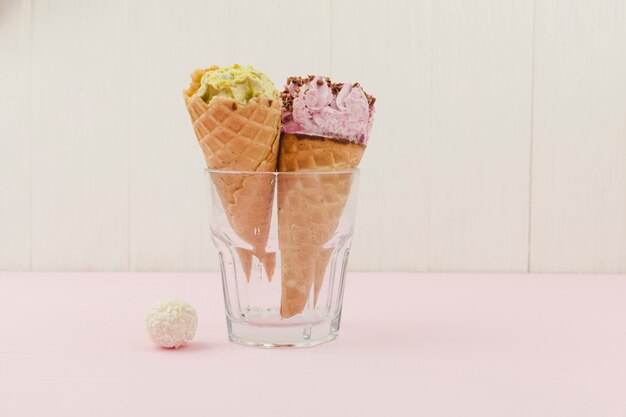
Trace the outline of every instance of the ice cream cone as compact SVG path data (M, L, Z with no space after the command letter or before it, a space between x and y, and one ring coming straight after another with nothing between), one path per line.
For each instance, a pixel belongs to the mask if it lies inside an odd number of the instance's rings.
M270 99L262 95L253 98L244 104L231 98L215 96L208 103L195 93L200 85L203 74L218 67L213 67L205 70L198 70L193 73L191 86L184 93L185 102L199 143L204 155L207 167L213 170L261 172L272 172L276 170L279 137L281 107L278 98ZM250 245L252 249L236 248L246 277L250 279L253 255L262 263L270 280L274 272L275 254L266 252L274 194L274 175L230 174L221 174L213 172L211 176L232 228L243 241Z
M281 138L278 168L280 172L311 172L311 175L287 175L279 177L278 186L278 230L281 255L282 292L281 299L281 317L288 318L303 311L309 299L311 287L314 288L314 304L316 304L319 292L322 286L326 269L332 250L324 247L335 232L350 192L352 177L351 173L323 174L315 175L315 172L343 171L357 168L365 149L365 145L341 139L295 133L283 133Z

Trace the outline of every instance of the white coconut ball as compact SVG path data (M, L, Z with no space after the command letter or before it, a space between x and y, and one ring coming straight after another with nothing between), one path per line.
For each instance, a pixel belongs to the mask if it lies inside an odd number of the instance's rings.
M165 348L178 348L185 345L194 337L197 327L198 318L195 309L187 303L178 299L167 299L154 304L147 312L145 318L145 326L148 333L153 342L158 345Z

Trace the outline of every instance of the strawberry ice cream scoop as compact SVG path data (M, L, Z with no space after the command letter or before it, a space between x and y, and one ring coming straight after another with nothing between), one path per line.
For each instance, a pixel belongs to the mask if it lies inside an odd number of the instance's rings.
M372 125L375 98L367 94L358 83L354 84L346 83L333 83L328 77L316 76L307 77L290 77L281 96L283 104L282 111L282 132L287 133L300 133L345 139L361 144L366 145Z

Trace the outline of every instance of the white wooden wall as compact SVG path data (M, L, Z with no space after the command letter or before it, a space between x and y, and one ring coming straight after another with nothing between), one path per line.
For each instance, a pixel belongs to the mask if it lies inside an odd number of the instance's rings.
M0 270L215 270L217 265L209 234L202 174L203 163L180 95L193 68L214 64L254 64L281 85L289 74L327 73L338 80L359 81L378 98L377 118L362 168L357 230L351 261L352 270L463 271L527 271L626 272L626 3L622 0L322 0L213 1L119 0L0 0Z

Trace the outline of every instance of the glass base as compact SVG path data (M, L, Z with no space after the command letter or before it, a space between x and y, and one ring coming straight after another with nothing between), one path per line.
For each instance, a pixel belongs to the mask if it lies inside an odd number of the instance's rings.
M308 317L302 315L288 319L280 319L279 312L275 311L266 311L260 312L248 311L245 318L235 320L227 317L228 332L230 341L238 344L263 348L283 348L288 347L299 348L316 346L334 340L338 335L340 320L340 314L333 317L325 317L320 314L313 314Z

